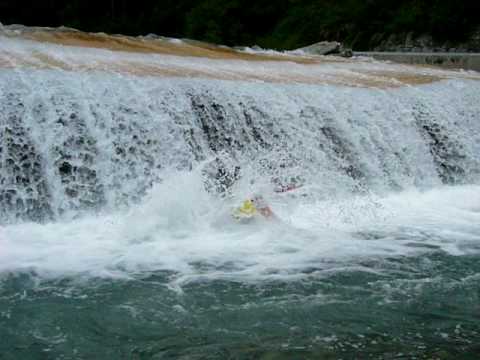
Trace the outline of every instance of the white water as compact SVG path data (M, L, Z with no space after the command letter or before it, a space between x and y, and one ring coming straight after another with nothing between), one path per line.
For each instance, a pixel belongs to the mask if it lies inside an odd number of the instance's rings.
M321 85L275 84L238 81L145 77L98 71L13 69L0 69L0 129L2 133L0 223L0 273L31 271L46 277L73 276L127 277L160 270L175 271L177 283L205 277L254 281L266 278L296 279L313 270L320 274L337 269L361 267L361 260L420 254L438 249L456 255L480 252L480 82L459 79L444 81L428 85L382 90ZM229 210L255 191L265 194L281 221L238 225L229 218ZM240 165L243 175L226 200L205 191L205 170L210 171L215 157L223 161L227 169ZM293 177L300 177L304 187L290 193L275 195L273 179L286 183ZM237 66L250 67L245 61Z
M181 282L203 278L226 278L242 281L252 281L264 279L296 279L308 276L305 271L314 268L318 276L347 268L374 271L358 265L363 261L398 256L411 256L434 250L441 250L453 255L480 253L480 186L443 187L423 193L413 190L378 198L360 197L345 200L298 204L297 199L271 198L274 210L283 219L282 223L261 221L255 224L237 225L222 212L227 208L201 191L201 185L193 183L190 175L183 174L152 190L145 202L123 213L84 218L80 220L47 224L24 224L5 227L0 235L0 272L33 271L43 277L73 276L128 277L151 271L166 270L177 272L173 282Z
M391 90L354 89L331 86L261 84L241 82L120 77L97 73L80 74L51 71L26 71L19 74L0 70L0 94L8 100L1 103L1 124L12 145L2 153L4 183L16 191L13 201L20 199L24 205L1 215L7 221L28 218L35 207L48 210L54 217L98 207L114 210L120 205L139 199L150 186L162 178L162 172L171 168L188 169L195 166L196 161L221 157L227 163L241 164L250 181L259 182L267 176L287 177L300 175L321 188L321 193L346 193L361 185L378 190L413 186L427 188L446 182L475 182L478 177L480 153L478 111L479 82L454 81L414 88ZM31 179L29 184L19 184L15 176ZM37 202L34 207L28 205L29 199ZM13 135L8 135L7 129L13 129ZM68 171L60 171L66 163ZM22 162L27 162L25 171Z

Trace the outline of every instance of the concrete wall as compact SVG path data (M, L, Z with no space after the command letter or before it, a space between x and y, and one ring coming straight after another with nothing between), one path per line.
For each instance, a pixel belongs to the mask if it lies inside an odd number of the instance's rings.
M387 52L354 52L354 55L361 56L368 56L380 60L387 60L399 63L433 65L448 68L471 70L480 71L480 53L409 53Z

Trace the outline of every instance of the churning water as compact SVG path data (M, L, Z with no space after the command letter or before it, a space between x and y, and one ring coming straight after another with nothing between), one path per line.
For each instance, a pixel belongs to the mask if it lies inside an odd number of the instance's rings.
M163 359L424 358L474 359L480 348L480 81L455 79L424 85L384 89L305 84L137 76L105 71L69 71L52 68L5 67L0 69L0 359ZM230 216L231 209L253 193L262 193L279 219L238 225ZM239 177L225 195L217 192L219 172L230 180L237 167ZM274 190L293 183L301 187L281 194Z

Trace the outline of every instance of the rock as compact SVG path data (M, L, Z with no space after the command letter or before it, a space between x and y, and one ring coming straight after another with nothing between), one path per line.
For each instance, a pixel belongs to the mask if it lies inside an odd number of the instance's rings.
M341 51L341 47L342 49L341 43L337 42L322 41L308 46L297 49L309 54L318 55L322 55L339 54Z
M379 52L405 52L428 53L459 52L480 52L480 27L472 33L467 40L461 43L452 40L448 41L443 41L435 40L430 34L424 34L416 36L413 32L385 35L386 34L377 33L372 36L370 42L370 49Z
M401 41L399 40L395 34L391 34L383 45L383 51L398 51L398 45Z
M383 49L381 47L385 37L385 34L383 33L375 33L370 40L370 47L371 47L373 51L382 51Z
M303 48L297 49L309 54L320 55L338 55L344 57L352 57L353 53L352 49L348 48L344 48L342 44L338 42L322 41Z
M344 50L343 48L340 54L341 57L349 58L353 56L353 53L352 49L349 48L345 48Z
M408 32L410 33L407 33L404 44L405 49L410 49L414 48L415 44L414 43L414 37L413 32Z
M472 35L469 39L467 43L462 45L470 51L479 52L480 50L480 26Z

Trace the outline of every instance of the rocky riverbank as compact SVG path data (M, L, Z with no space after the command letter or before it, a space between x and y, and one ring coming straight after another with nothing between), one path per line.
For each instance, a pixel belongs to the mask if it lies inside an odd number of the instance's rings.
M416 36L411 32L407 33L387 35L385 34L375 34L371 40L371 49L376 52L403 52L426 53L476 53L480 52L480 28L478 28L467 40L458 42L448 41L443 41L435 39L430 35L426 34Z
M424 53L402 52L355 52L354 55L359 56L367 56L375 59L380 60L413 65L420 65L435 66L452 69L457 69L472 70L480 72L480 54L476 53Z

